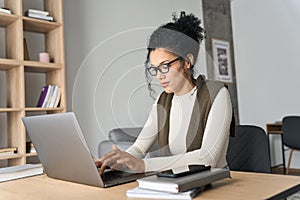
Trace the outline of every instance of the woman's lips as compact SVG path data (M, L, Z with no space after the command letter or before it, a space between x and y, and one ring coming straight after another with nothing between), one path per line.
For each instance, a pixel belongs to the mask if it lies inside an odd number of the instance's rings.
M162 82L164 83L160 83L163 88L164 88L168 86L169 82Z

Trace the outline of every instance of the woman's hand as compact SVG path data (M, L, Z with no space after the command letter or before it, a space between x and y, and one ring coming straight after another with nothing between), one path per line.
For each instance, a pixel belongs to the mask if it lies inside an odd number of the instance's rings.
M121 170L129 170L136 173L140 173L145 171L145 164L143 160L137 158L126 152L121 150L114 145L113 144L112 150L101 158L99 162L95 162L97 167L101 166L100 169L100 174L104 174L103 173L105 169L107 165L108 166L112 169Z

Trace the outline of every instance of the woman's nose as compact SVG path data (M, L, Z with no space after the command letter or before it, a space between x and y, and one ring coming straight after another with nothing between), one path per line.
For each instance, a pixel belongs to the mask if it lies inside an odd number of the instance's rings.
M162 80L165 76L166 75L162 74L158 69L156 77L158 80Z

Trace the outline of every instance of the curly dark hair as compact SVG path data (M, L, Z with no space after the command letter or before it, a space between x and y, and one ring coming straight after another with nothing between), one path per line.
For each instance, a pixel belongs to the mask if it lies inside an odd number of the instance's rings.
M196 63L201 43L205 37L204 34L205 33L204 29L200 26L201 22L195 15L191 13L187 15L184 11L181 11L179 18L176 16L176 12L172 14L172 18L173 22L166 23L160 26L152 33L149 40L147 49L148 51L146 58L145 65L145 75L151 97L154 98L155 92L151 86L151 82L152 78L147 72L147 66L149 62L151 52L158 48L163 48L180 57L182 57L181 62L181 66L184 70L184 74L193 84L195 83L194 74L194 64ZM188 54L192 54L194 59L189 70L184 68L184 61L192 62L188 58Z

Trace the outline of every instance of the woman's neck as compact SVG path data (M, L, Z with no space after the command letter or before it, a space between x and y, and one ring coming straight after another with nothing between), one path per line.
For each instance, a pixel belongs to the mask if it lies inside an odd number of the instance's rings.
M187 81L179 91L173 93L177 96L179 96L189 93L195 86L192 82L188 81Z

